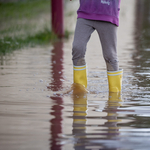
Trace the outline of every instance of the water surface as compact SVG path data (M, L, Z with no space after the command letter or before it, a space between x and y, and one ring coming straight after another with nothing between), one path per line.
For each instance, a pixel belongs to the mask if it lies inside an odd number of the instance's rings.
M1 56L0 63L0 141L0 149L5 150L28 150L26 149L35 150L47 149L56 150L115 150L148 150L150 146L150 114L149 67L149 54L150 50L149 39L150 34L149 29L149 0L142 1L130 0L122 1L120 19L120 26L118 30L118 54L120 62L120 67L124 69L122 93L116 94L109 93L108 90L106 67L102 56L101 47L96 31L91 38L87 48L88 49L86 58L88 66L88 87L89 93L76 96L71 92L64 95L58 95L57 92L61 93L70 89L72 82L73 76L71 56L71 47L73 36L68 40L56 41L52 46L44 48L38 47L16 51L5 56Z

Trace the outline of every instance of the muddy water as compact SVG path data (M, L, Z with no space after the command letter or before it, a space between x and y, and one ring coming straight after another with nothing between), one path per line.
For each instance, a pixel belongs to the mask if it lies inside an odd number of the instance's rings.
M114 150L149 150L150 144L150 114L149 69L149 54L150 50L149 39L149 15L148 11L149 1L126 0L121 3L120 26L118 30L118 52L120 63L120 68L124 68L123 87L121 94L113 94L108 92L107 78L106 74L105 65L102 56L100 43L96 31L92 36L87 48L88 49L86 58L88 66L88 87L89 93L78 96L73 96L71 92L64 95L56 95L56 92L64 91L69 89L72 83L72 75L71 48L72 36L69 40L58 41L49 47L43 48L39 47L35 48L20 50L8 55L1 57L0 62L0 150L28 150L39 150L43 149L60 150L82 150L86 149L93 150L105 149ZM72 6L77 6L76 2L72 2ZM70 3L67 7L71 7Z

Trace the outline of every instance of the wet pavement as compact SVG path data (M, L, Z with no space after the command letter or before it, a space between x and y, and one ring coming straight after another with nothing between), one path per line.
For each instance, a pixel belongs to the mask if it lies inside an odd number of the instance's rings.
M73 78L71 55L71 45L73 37L68 40L56 41L52 46L43 48L39 47L27 49L19 50L5 56L1 56L0 63L0 150L35 150L47 149L56 150L119 150L149 150L150 144L150 92L149 88L150 82L149 78L150 62L149 54L150 50L149 38L150 34L149 21L149 4L148 0L126 0L121 3L120 26L118 30L118 55L120 63L120 68L124 69L122 94L113 94L108 92L106 68L102 55L101 46L96 32L94 32L88 44L86 60L88 65L88 87L89 93L78 96L73 95L71 92L64 95L58 95L55 93L68 90L71 86ZM75 0L73 3L69 3L66 7L71 8L78 6ZM75 24L72 20L72 29ZM73 18L77 16L75 14Z

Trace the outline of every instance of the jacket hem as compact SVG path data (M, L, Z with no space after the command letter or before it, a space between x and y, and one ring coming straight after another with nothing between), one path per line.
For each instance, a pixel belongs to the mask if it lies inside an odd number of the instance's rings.
M78 13L78 17L76 18L81 18L85 19L96 20L109 22L118 26L119 26L119 19L113 16L98 14L91 14L79 11L76 13Z

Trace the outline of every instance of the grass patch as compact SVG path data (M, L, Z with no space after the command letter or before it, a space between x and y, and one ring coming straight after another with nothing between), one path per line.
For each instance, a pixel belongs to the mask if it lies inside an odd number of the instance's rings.
M18 0L18 2L0 2L0 28L0 37L3 37L7 35L19 35L28 33L34 33L41 30L46 26L49 26L50 28L50 0L24 0L20 1Z
M27 18L29 19L35 17L37 14L46 12L50 10L50 0L22 0L24 1L12 2L0 2L0 20L17 19Z
M24 0L20 1L18 0L18 2L0 2L0 27L1 25L0 32L0 53L1 55L5 55L7 53L17 49L21 49L25 47L33 47L37 45L44 45L48 44L52 41L56 40L57 38L55 34L51 32L50 21L50 0ZM65 38L67 38L68 37L70 33L66 31L65 34Z
M31 47L35 47L37 45L44 45L51 44L49 43L58 39L56 35L48 29L45 29L45 30L38 33L34 35L30 35L25 38L13 37L6 36L6 37L0 39L0 55L5 55L5 54L13 51L19 49L21 49L28 46ZM64 38L68 38L70 33L67 31L66 30Z

